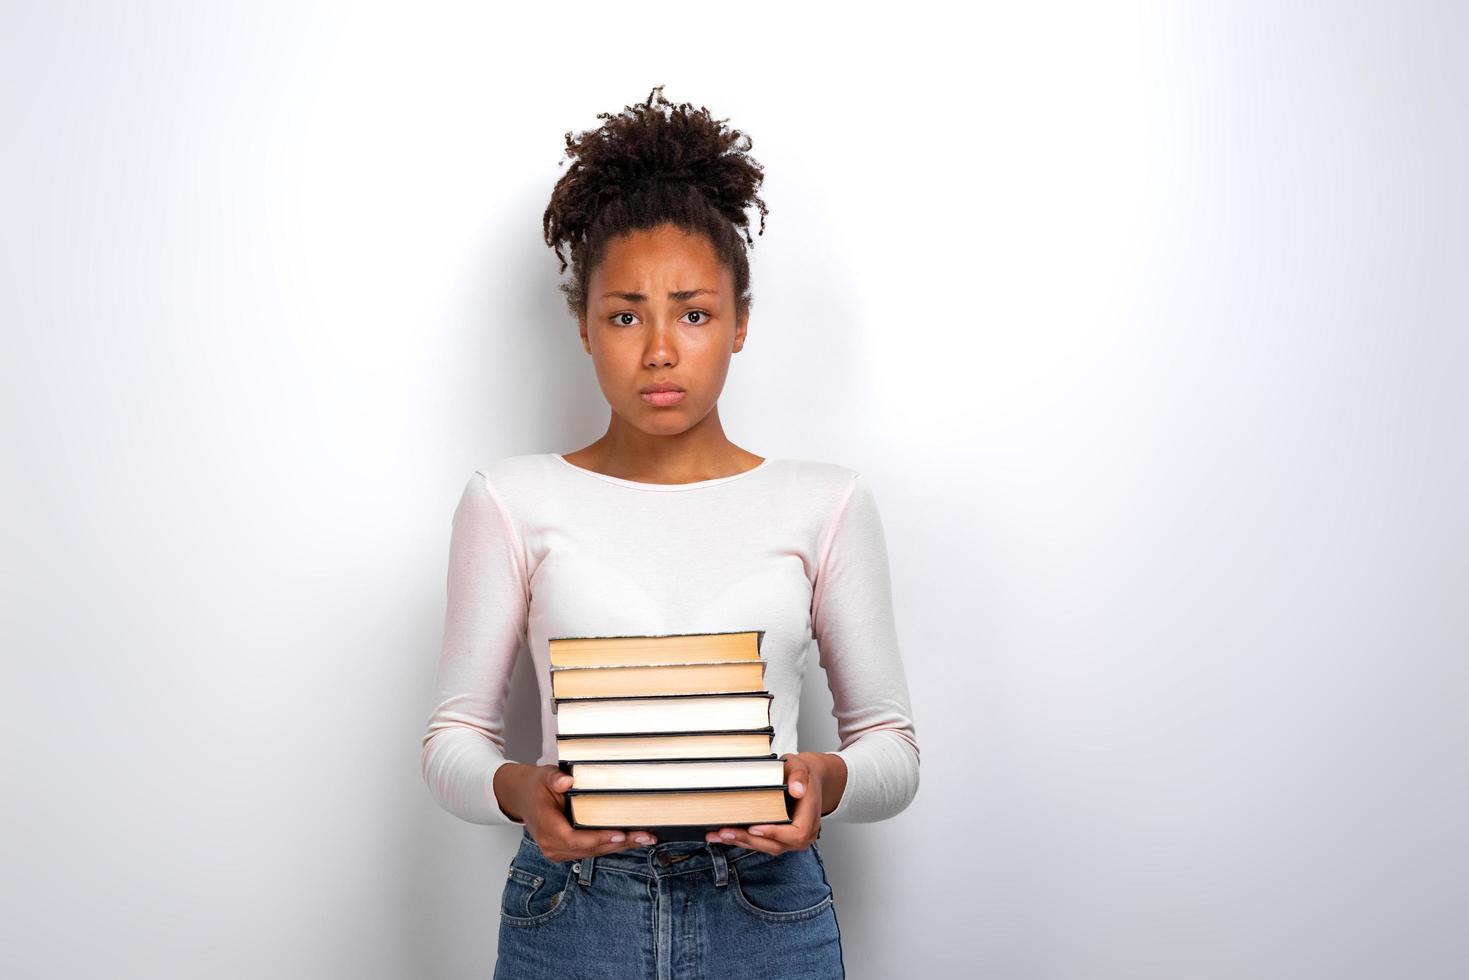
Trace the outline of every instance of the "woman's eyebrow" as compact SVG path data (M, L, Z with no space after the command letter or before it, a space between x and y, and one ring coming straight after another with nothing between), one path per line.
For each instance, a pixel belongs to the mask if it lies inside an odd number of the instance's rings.
M699 289L672 291L668 292L668 298L673 301L685 301L691 299L700 294L719 295L715 290L700 288ZM618 298L628 302L645 302L647 298L645 294L634 292L613 291L604 294L604 298Z

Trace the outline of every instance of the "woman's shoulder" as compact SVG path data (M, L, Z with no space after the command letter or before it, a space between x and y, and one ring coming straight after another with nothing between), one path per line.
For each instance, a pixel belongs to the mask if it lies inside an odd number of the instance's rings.
M860 472L849 466L831 461L806 458L773 458L771 462L773 467L784 470L789 480L799 483L805 488L817 491L845 491L852 482L860 476Z
M860 471L854 467L828 460L805 458L772 459L770 479L763 482L780 506L800 513L804 524L817 529L829 528L836 516L848 506L853 497L865 493L865 485Z
M512 513L523 513L539 504L551 505L563 496L563 483L568 464L554 453L523 453L481 459L470 478L472 482L483 488Z
M543 482L556 462L555 453L525 453L492 458L483 461L475 468L475 474L496 489L512 491L528 484Z

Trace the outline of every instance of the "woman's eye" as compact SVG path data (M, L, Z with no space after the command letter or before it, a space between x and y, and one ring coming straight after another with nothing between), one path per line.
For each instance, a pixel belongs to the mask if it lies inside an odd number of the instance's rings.
M611 321L617 326L631 326L636 320L636 314L629 311L624 311L611 316ZM685 316L698 318L691 321L694 325L702 325L712 318L708 311L698 310L689 311Z

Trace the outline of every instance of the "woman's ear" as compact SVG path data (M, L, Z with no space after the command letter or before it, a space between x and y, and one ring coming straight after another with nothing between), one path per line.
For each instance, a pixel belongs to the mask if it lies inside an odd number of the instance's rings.
M738 316L732 352L739 352L742 348L746 335L749 316L749 311L747 308Z

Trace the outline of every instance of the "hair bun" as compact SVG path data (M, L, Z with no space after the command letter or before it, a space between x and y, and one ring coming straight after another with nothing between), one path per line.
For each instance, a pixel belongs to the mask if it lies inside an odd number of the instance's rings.
M754 143L747 134L726 126L727 120L714 120L706 107L695 109L690 102L675 104L662 95L663 85L654 87L646 101L627 106L619 113L598 113L602 126L576 135L567 131L565 155L575 161L558 182L544 221L546 239L566 267L559 244L577 245L604 206L615 199L642 193L657 193L679 183L698 191L714 209L743 230L750 245L748 209L756 205L760 215L759 234L763 235L766 207L756 193L763 179L763 167L747 155Z
M709 238L719 258L733 273L738 311L747 313L751 302L749 264L745 246L754 244L749 232L748 208L757 207L760 217L759 234L763 235L767 208L756 192L763 180L763 167L748 155L753 140L711 116L707 108L667 101L660 85L653 88L646 101L627 106L619 113L598 113L602 126L576 135L567 131L565 155L574 162L557 181L544 216L545 242L553 248L564 273L568 263L561 246L570 246L573 280L560 286L574 315L585 314L588 278L610 242L622 234L667 223Z

